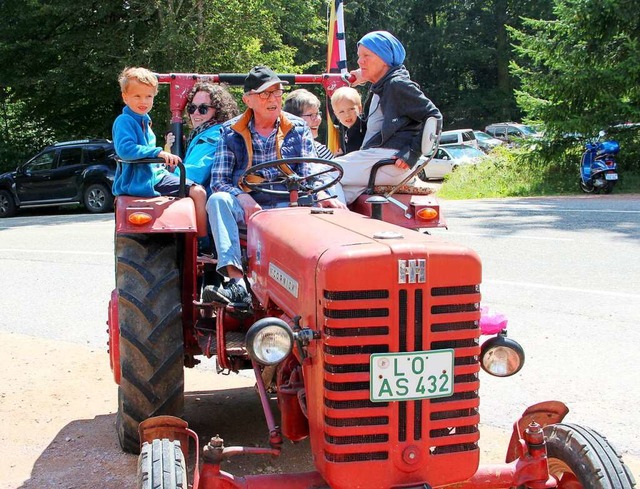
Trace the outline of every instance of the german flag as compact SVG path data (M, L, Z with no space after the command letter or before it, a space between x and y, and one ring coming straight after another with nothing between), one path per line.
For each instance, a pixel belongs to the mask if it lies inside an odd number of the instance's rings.
M343 0L331 0L329 6L327 48L327 73L347 73L346 44L344 25L343 4ZM327 146L334 154L340 147L340 136L339 131L335 124L329 98L331 94L327 94L327 123L328 127L327 134Z

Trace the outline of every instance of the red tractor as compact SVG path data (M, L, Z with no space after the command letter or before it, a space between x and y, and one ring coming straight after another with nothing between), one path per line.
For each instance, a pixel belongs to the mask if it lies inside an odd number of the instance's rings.
M244 246L246 271L254 304L250 311L202 301L202 288L216 279L213 260L197 256L195 216L191 199L118 197L116 205L116 286L109 305L110 356L115 379L119 385L117 428L122 449L139 454L139 488L187 488L185 456L190 437L196 441L196 466L189 484L194 488L428 488L433 487L478 488L632 488L636 483L626 466L605 439L591 429L561 423L568 409L555 400L531 406L515 424L505 463L479 467L479 370L498 376L510 376L521 368L525 357L521 347L502 331L480 344L481 263L474 251L413 230L438 220L437 203L421 207L419 195L366 195L350 210L336 210L298 205L313 189L293 176L291 182L291 207L259 211L249 220ZM198 436L181 419L184 403L184 367L195 367L199 356L215 357L220 371L253 370L267 425L267 442L264 447L225 446L222 437L211 438L200 455ZM221 470L222 461L239 454L281 454L284 437L295 442L309 437L315 468L312 472L235 477ZM197 79L240 84L245 75L159 75L160 82L171 84L175 131L186 93ZM329 90L342 81L338 75L278 75L291 83L321 83ZM437 144L438 120L425 125L422 150L428 154ZM280 424L269 402L272 395L277 397ZM421 214L433 218L418 225Z

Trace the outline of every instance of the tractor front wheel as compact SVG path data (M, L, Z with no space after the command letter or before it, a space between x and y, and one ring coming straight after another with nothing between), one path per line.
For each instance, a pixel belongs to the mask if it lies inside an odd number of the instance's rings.
M557 489L632 489L635 485L634 478L620 456L604 437L595 431L578 425L570 424L553 424L545 427L544 432L547 439L547 449L549 473L558 481Z
M163 415L181 416L184 405L184 353L179 269L177 263L177 249L175 236L170 234L138 235L116 235L116 284L118 292L118 307L121 378L118 394L117 430L121 447L128 452L138 454L140 450L138 428L140 422L152 416Z
M183 451L182 453L180 441L171 441L167 439L154 439L151 443L147 442L144 443L138 460L138 472L137 470L138 489L187 489L187 481L186 466Z

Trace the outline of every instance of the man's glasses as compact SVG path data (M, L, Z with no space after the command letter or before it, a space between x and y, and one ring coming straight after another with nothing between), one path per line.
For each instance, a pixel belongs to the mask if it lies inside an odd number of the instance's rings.
M304 114L302 114L301 117L306 118L313 119L320 118L322 117L322 113L321 111L317 111L319 112Z
M277 90L269 91L265 91L258 93L254 93L254 95L258 95L261 99L266 100L270 98L272 95L275 99L276 98L283 96L284 90L280 89Z
M208 110L213 107L213 106L205 104L196 105L191 103L189 104L188 104L186 109L189 115L193 114L197 111L196 110L200 113L199 114L203 115L207 114Z

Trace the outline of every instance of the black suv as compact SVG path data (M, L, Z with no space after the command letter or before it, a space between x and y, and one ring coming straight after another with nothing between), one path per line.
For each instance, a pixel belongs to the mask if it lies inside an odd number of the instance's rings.
M106 212L113 209L114 198L112 192L112 185L116 168L116 157L112 141L103 139L88 139L57 143L47 147L38 154L12 172L0 174L0 218L13 216L19 208L82 204L89 212L96 213Z

